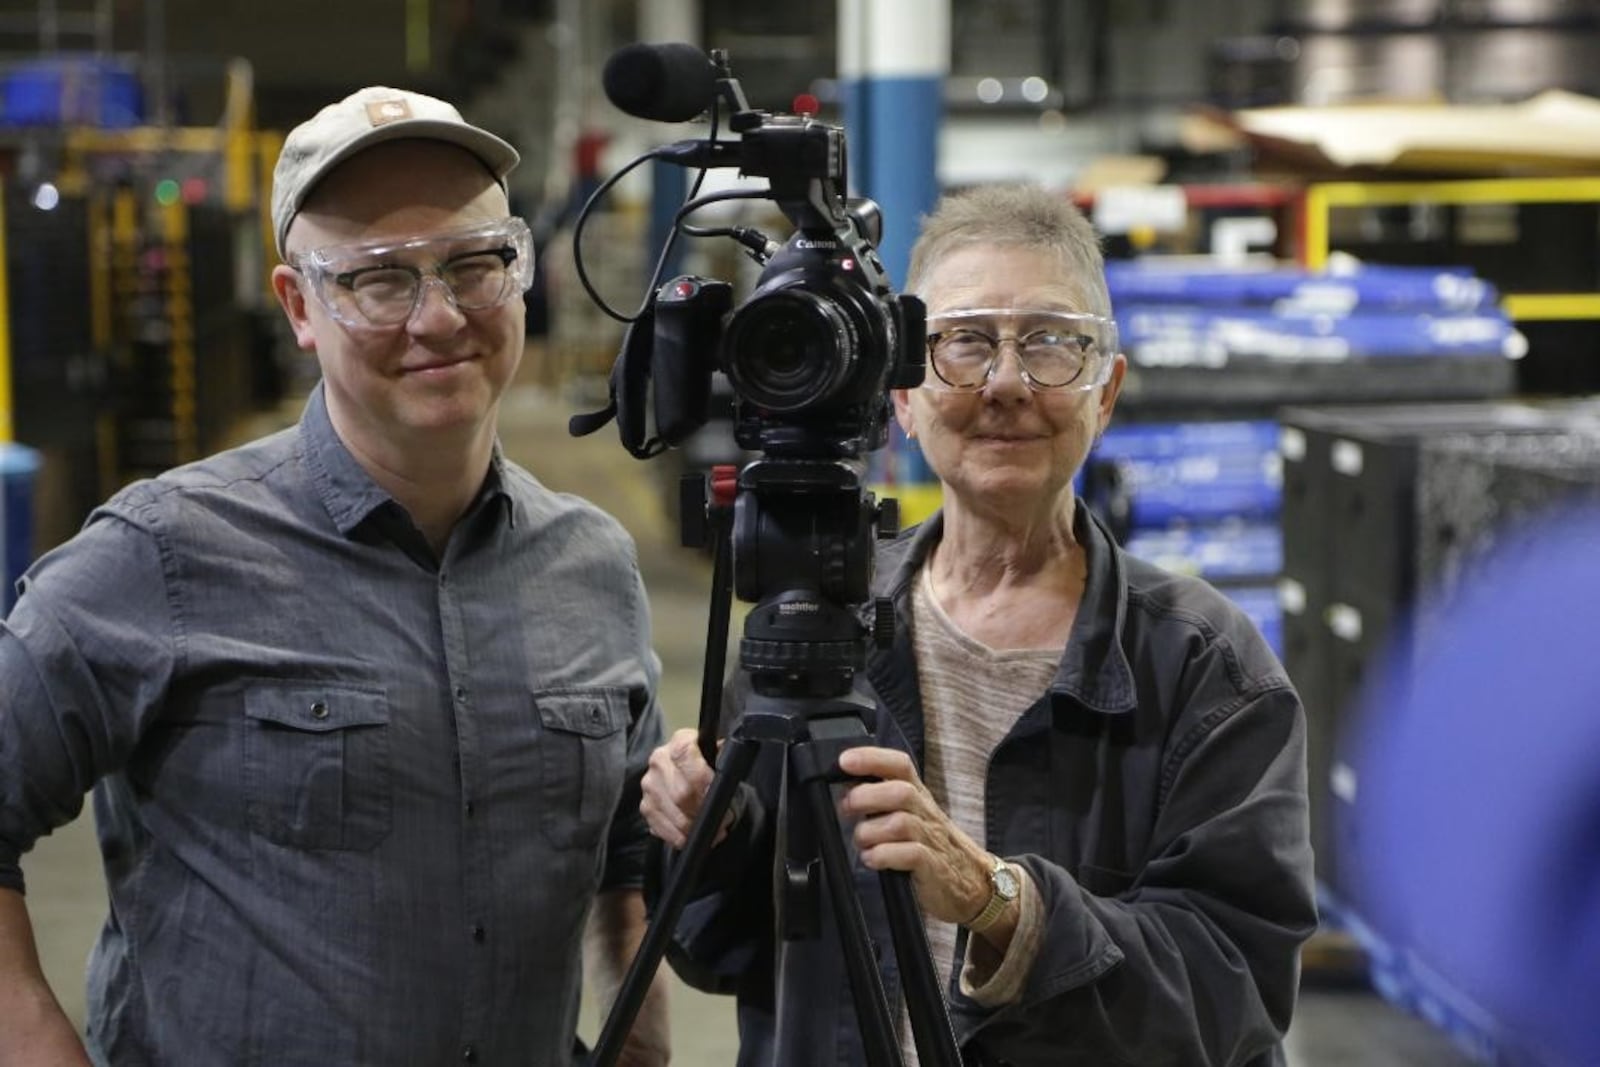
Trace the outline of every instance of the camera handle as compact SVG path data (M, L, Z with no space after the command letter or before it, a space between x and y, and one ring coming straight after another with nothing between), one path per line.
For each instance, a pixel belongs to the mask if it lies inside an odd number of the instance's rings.
M681 915L712 851L716 835L742 783L746 780L763 743L784 744L787 758L785 817L796 817L791 794L801 791L811 830L789 838L815 842L819 852L813 865L803 856L786 857L791 882L797 870L821 869L840 936L854 1005L869 1063L876 1067L901 1067L903 1060L865 915L852 883L851 866L834 808L830 784L849 780L838 771L838 754L871 739L858 705L849 701L754 696L718 755L716 743L731 600L732 513L736 478L733 467L717 467L712 474L709 502L699 479L686 479L681 501L685 544L703 544L706 533L714 538L713 585L699 724L699 747L715 771L713 780L602 1028L587 1067L614 1066ZM930 1067L961 1067L961 1058L909 875L898 871L880 872L894 952L904 974L907 1007L919 1060ZM704 514L705 526L695 526L695 513ZM698 500L689 490L700 484Z

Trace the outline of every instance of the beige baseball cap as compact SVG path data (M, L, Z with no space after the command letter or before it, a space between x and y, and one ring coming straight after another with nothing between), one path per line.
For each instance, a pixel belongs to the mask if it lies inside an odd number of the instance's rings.
M518 152L506 141L466 122L454 106L429 95L381 86L364 88L318 112L315 116L293 129L285 140L273 173L272 212L278 254L283 256L287 230L312 189L338 164L375 143L408 138L435 139L462 147L477 156L501 184L520 159Z

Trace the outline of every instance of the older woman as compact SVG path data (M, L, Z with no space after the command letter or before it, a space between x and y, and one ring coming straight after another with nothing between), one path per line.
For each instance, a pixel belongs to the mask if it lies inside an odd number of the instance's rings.
M1110 418L1124 377L1096 237L1085 219L1058 196L1032 187L1004 185L947 198L927 221L913 253L909 284L928 304L929 373L923 387L895 394L896 415L943 484L943 511L879 551L877 583L910 625L869 663L878 744L847 750L840 768L868 781L848 788L840 806L852 818L864 907L883 944L889 941L868 871L910 872L965 1058L981 1064L1278 1064L1296 992L1298 947L1315 927L1307 821L1303 708L1279 664L1243 613L1205 584L1128 557L1074 495L1073 478ZM771 784L757 781L756 795L718 849L711 891L687 910L673 962L692 982L740 994L741 1062L864 1062L837 952L810 955L806 1020L776 1028L766 870L771 864ZM658 837L680 846L711 777L686 730L653 755L641 809ZM899 996L895 960L884 954L885 987ZM916 1062L903 1021L901 1043Z

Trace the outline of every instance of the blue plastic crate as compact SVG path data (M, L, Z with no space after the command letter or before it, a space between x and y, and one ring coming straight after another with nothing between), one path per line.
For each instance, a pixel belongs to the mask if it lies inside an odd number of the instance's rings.
M1252 578L1271 579L1282 570L1283 544L1281 529L1274 521L1233 521L1220 523L1157 528L1141 528L1130 531L1124 547L1133 555L1177 572L1193 574L1211 581L1233 581Z
M15 584L32 560L34 515L33 491L41 461L40 454L32 449L14 444L0 444L0 536L0 577L4 582L4 588L0 595L0 614L8 613L15 598Z
M1202 308L1176 305L1138 304L1118 306L1119 337L1133 360L1142 365L1222 365L1237 357L1326 362L1403 357L1517 358L1526 352L1526 341L1505 315L1495 309L1471 314L1387 312L1287 314L1264 308Z
M1127 498L1129 524L1135 528L1163 528L1186 522L1211 522L1232 518L1267 518L1277 515L1281 507L1281 463L1276 422L1268 420L1169 423L1129 423L1110 427L1091 456L1092 463L1113 465L1119 477L1116 492Z
M1349 272L1313 272L1295 268L1229 270L1211 261L1198 268L1136 259L1108 262L1105 270L1113 305L1166 304L1243 307L1269 306L1279 310L1306 309L1343 313L1383 310L1407 310L1454 314L1493 311L1499 300L1495 287L1463 267L1408 267L1364 264Z
M1219 590L1239 607L1249 617L1273 651L1281 660L1283 656L1283 622L1282 611L1275 584L1220 586Z
M0 78L0 125L17 127L79 125L118 129L137 127L144 119L143 92L136 72L116 64L91 57L69 57L36 61L19 66Z

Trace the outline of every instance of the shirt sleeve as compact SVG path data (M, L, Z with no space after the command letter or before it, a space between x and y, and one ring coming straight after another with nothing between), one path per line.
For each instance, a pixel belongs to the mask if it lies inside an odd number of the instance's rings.
M642 580L635 566L633 574L634 591L635 641L630 653L636 665L636 679L629 692L630 714L627 742L627 764L622 793L613 817L607 843L607 854L601 889L638 888L644 884L646 863L652 839L640 809L642 796L641 783L651 752L661 743L663 735L663 716L659 700L661 671L660 660L652 648L648 604Z
M121 767L164 698L177 658L176 618L156 528L145 509L97 510L79 536L37 561L22 581L20 598L0 629L0 771L0 886L24 890L19 858L42 836L78 816L86 793L100 777Z
M961 991L985 1008L997 1008L1015 1002L1020 998L1029 972L1043 944L1045 916L1037 888L1027 870L1021 869L1018 920L1009 944L997 964L980 965L972 951L973 935L968 934L966 960L961 972Z

